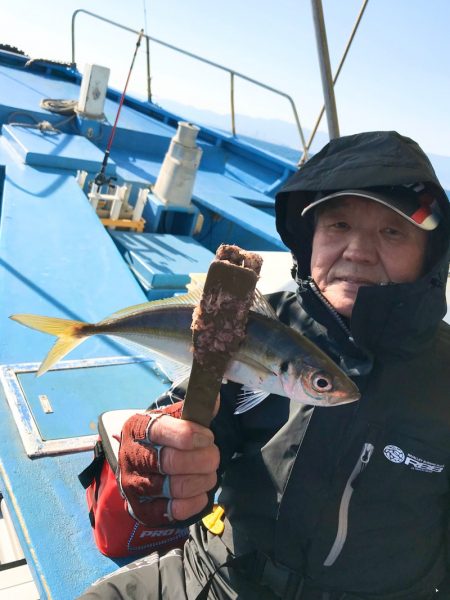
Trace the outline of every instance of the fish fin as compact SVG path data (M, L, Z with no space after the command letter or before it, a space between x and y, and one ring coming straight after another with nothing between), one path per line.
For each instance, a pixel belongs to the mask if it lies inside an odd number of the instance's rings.
M255 291L254 301L251 308L252 311L270 318L277 320L279 320L277 315L274 309L269 303L263 294L257 289Z
M158 308L162 306L181 305L194 307L199 303L202 295L202 289L200 288L188 293L167 298L155 300L132 306L122 309L113 313L99 323L104 323L114 318L136 314L142 311L154 308Z
M173 379L171 376L172 384L171 388L183 387L183 384L187 384L191 371L191 367L184 366L184 368L180 367L178 371L173 373Z
M74 349L86 339L86 337L77 337L79 338L64 336L60 336L51 349L40 366L36 375L41 376L60 360Z
M258 405L270 395L270 392L259 390L252 389L245 386L243 386L241 390L237 396L237 406L234 412L236 415L244 413Z
M87 336L82 333L87 324L79 321L28 314L17 314L10 317L13 320L33 329L59 337L41 364L37 373L37 377L43 374L47 371L56 363L81 343Z
M157 356L155 359L159 367L167 377L172 383L172 387L175 387L179 385L186 379L190 376L191 366L186 365L164 358L166 357Z

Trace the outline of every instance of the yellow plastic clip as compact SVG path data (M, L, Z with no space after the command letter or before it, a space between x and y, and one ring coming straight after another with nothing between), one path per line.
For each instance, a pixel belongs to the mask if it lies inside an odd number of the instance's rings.
M202 519L203 524L208 530L217 535L223 534L224 529L224 522L220 519L224 514L224 509L219 505L215 505L213 511Z

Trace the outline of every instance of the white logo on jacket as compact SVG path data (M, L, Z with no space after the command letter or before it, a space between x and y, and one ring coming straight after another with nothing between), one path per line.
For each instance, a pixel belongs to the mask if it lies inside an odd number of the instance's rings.
M437 464L417 457L409 452L406 456L402 449L394 445L386 445L383 450L384 456L390 461L394 463L403 463L408 466L413 470L431 473L434 472L439 473L443 471L445 465L441 464Z
M403 451L399 447L392 445L388 445L384 448L383 452L386 458L392 462L397 463L402 463L405 459L405 455Z

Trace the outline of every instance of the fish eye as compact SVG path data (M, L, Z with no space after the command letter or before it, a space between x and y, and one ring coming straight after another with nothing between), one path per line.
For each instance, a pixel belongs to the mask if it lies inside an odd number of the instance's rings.
M324 374L319 372L313 375L311 379L311 384L313 389L318 392L327 392L332 390L333 388L332 382L329 377Z

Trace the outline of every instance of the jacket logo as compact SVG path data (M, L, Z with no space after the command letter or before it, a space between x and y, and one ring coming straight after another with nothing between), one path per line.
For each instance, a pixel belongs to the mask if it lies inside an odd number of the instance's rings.
M436 464L417 457L410 453L405 454L403 450L394 445L387 445L383 450L384 456L390 461L394 463L403 463L413 470L431 473L434 472L439 473L443 471L445 465L441 464Z
M388 445L384 448L383 452L386 458L392 462L397 463L402 463L405 459L405 455L403 451L399 447L392 445Z
M444 465L438 465L422 458L419 458L413 454L405 454L401 448L390 444L383 448L383 453L387 459L394 463L403 463L414 471L422 471L425 473L439 473L444 470Z

